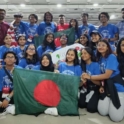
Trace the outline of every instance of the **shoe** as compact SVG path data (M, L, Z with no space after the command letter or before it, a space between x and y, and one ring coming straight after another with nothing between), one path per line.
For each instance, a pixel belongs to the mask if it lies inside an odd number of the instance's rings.
M0 113L0 115L5 116L6 114L10 114L15 115L15 105L9 105L4 111L1 115Z
M51 115L58 116L58 113L57 108L49 108L45 110L44 113L47 114Z

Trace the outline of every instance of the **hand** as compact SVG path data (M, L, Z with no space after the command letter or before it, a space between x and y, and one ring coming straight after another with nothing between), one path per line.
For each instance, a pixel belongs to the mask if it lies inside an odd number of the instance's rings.
M8 102L5 98L2 103L1 105L0 103L0 107L5 108L8 106L9 102L9 100Z
M100 93L104 93L104 88L102 87L100 87L99 91Z
M91 77L89 74L85 73L83 73L82 76L82 78L86 79L90 79Z
M36 34L35 33L34 37L38 37L40 35Z
M55 68L54 73L60 73L58 69L57 71Z

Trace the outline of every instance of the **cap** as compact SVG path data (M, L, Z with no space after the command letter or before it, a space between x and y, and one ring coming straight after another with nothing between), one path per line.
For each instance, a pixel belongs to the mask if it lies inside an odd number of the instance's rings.
M96 30L93 30L90 34L91 37L92 35L93 34L97 34L102 38L101 34Z

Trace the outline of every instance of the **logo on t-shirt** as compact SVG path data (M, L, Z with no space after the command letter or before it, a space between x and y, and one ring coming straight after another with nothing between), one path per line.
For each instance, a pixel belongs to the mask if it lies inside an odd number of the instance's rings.
M10 87L11 90L12 86L12 83L10 79L9 80L8 76L4 76L6 77L3 77L3 87L6 87L4 86L9 87Z
M18 53L19 58L23 58L24 57L24 53L23 52L19 52L21 53Z
M87 28L82 29L82 34L87 34L88 35L90 30L91 29L87 27Z
M34 68L34 65L32 64L30 64L26 66L25 69L30 69Z
M51 27L46 27L44 33L44 34L53 33L53 31Z
M108 30L103 30L101 33L102 37L105 38L110 38L110 35Z
M36 29L34 28L29 28L27 32L29 36L34 36L36 33Z
M74 72L69 70L66 70L61 73L69 75L74 75Z
M103 63L100 64L100 69L102 73L105 73L105 64Z

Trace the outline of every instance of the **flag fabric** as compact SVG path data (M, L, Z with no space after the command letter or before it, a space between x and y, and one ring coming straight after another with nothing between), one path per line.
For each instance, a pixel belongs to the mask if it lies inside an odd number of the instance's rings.
M80 81L80 77L67 75L62 74L58 74L50 72L40 71L31 70L19 69L14 69L14 74L13 78L14 82L14 94L15 112L17 114L31 114L44 113L45 110L50 107L56 107L58 111L59 114L64 116L65 115L79 115L78 108L78 89Z
M69 29L58 32L54 33L54 37L56 38L61 36L60 35L64 33L65 34L68 36L68 43L66 44L71 45L75 42L75 29L73 28L69 28ZM42 36L35 37L34 39L35 43L34 41L36 47L37 47L42 44L42 43L44 39L44 36L46 35L42 35Z

